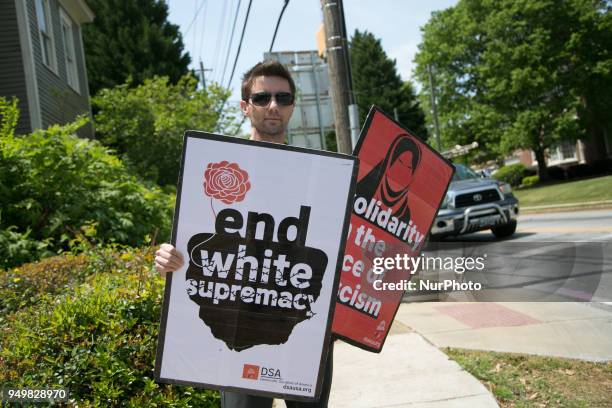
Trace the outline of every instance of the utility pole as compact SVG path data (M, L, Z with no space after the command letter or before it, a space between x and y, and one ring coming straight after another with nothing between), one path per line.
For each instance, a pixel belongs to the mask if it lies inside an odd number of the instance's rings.
M206 84L205 75L205 71L212 71L212 69L204 69L204 66L202 61L200 59L199 63L200 67L200 78L203 89L206 90Z
M342 0L321 0L324 21L326 42L326 49L331 96L333 109L338 152L348 154L352 152L350 132L349 105L351 105L352 91L350 80L350 66L348 56L347 42L344 26L344 19L342 7Z
M437 148L438 152L442 152L440 136L436 99L435 90L433 83L433 76L431 66L429 63L427 66L429 77L430 95L430 99L432 107L432 111L434 122L435 138L436 136Z

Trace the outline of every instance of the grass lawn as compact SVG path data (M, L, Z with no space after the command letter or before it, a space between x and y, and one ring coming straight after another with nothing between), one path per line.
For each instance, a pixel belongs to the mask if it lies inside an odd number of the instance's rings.
M508 353L501 353L448 348L443 350L447 355L484 384L494 395L501 407L612 407L612 362L596 363L586 361Z
M532 206L545 205L564 204L597 201L612 200L612 176L606 176L602 177L575 181L565 182L514 190L514 193L519 200L521 206Z

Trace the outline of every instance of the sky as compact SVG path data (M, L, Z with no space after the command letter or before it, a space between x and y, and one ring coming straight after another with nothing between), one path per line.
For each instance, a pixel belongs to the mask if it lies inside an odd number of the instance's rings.
M180 26L185 47L192 59L191 68L198 69L201 59L205 69L213 69L205 72L207 81L213 80L227 87L244 23L249 0L166 0L169 6L169 21ZM457 0L343 0L348 37L357 29L361 31L367 30L379 38L386 53L396 60L399 75L405 80L411 79L414 59L421 36L420 28L427 22L432 12L456 5ZM263 54L269 50L274 31L284 0L253 0L242 45L231 86L233 94L229 101L237 104L240 98L240 77L253 65L263 59ZM323 19L320 0L290 0L282 19L274 45L273 51L293 51L316 50L316 32ZM232 45L228 48L231 29L239 1L240 5ZM229 48L229 56L224 76L224 67Z

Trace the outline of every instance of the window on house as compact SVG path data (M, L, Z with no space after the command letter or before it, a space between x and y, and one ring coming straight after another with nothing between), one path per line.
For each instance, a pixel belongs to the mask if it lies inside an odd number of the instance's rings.
M576 142L564 141L563 141L560 146L561 153L562 157L564 160L571 159L575 159L577 158L576 151Z
M48 0L36 0L36 9L41 47L42 59L43 63L50 68L55 71L56 64L55 63L55 57L54 46L52 36L52 28L50 16L49 4Z
M64 58L67 78L67 82L75 91L79 92L79 86L75 53L73 29L73 23L69 16L62 10L60 10L62 39L64 52Z
M551 162L563 161L566 160L577 159L576 148L576 143L565 140L551 147L549 154L549 158Z

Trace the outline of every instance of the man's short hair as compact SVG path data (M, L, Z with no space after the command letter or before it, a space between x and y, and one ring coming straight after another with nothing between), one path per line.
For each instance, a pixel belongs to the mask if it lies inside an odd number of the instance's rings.
M251 88L256 77L263 76L277 76L286 79L289 83L292 95L295 95L296 90L294 81L290 73L286 67L278 61L272 60L265 60L258 63L245 73L242 80L242 87L241 92L243 101L248 101L251 95Z

